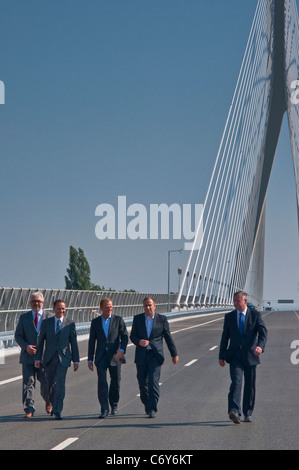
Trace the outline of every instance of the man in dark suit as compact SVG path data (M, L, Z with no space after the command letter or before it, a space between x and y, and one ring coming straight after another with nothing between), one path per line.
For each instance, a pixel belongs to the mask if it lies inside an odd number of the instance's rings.
M42 292L35 292L31 297L30 303L32 310L21 315L18 322L15 333L15 339L21 350L19 362L22 364L23 386L23 402L25 414L24 418L32 418L35 411L34 403L35 395L36 378L40 383L40 388L41 394L46 404L46 411L50 414L52 406L49 402L48 391L45 376L43 365L38 370L34 366L38 333L40 329L42 321L52 315L52 313L47 313L43 311L44 301Z
M234 294L234 303L235 309L225 315L223 330L220 344L219 357L219 362L220 366L224 367L226 362L230 364L230 368L231 384L228 396L228 408L229 418L236 424L240 424L241 408L241 398L242 380L244 375L243 409L244 419L245 422L251 422L255 401L256 369L256 365L260 363L260 355L264 351L267 339L267 330L260 313L253 308L247 306L247 295L244 291L239 291Z
M55 315L51 318L45 320L42 324L38 339L35 366L39 369L41 357L44 357L45 370L48 385L49 397L53 407L52 413L56 419L62 419L61 415L63 407L63 403L65 395L65 384L67 371L73 360L74 366L74 371L77 371L79 367L79 352L75 324L72 320L64 316L66 311L66 303L59 299L54 302L53 310Z
M130 338L132 342L136 345L135 356L135 361L137 369L137 376L140 392L140 398L145 407L146 414L152 419L156 416L158 400L159 400L159 382L161 367L164 361L163 346L163 338L165 339L167 346L172 357L172 361L175 365L179 360L175 344L171 336L167 316L155 313L156 304L152 298L148 297L143 300L144 313L134 316Z
M93 360L97 368L98 382L98 399L101 406L101 411L100 418L106 418L109 413L109 403L111 408L111 414L116 416L120 393L121 369L121 364L125 363L125 354L128 342L128 335L126 326L122 317L112 314L113 310L113 305L111 299L107 298L103 298L100 303L101 315L92 320L91 324L88 348L88 367L93 372ZM110 387L108 387L107 376L107 369L109 370L110 378Z

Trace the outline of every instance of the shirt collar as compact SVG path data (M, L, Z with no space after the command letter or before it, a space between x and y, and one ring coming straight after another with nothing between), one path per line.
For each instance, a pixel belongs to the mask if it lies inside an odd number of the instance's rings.
M105 322L110 320L111 319L111 315L110 314L106 320L104 317L102 313L101 316L101 317L104 322L105 320Z
M43 310L41 308L37 313L39 314L37 315L42 315L43 314ZM32 313L35 317L36 313L36 312L32 310Z
M238 315L241 313L243 313L245 317L247 312L247 306L244 311L241 311L237 310Z
M152 317L148 317L146 313L144 313L145 317L146 320L150 321L154 319L155 315L155 312L154 315Z

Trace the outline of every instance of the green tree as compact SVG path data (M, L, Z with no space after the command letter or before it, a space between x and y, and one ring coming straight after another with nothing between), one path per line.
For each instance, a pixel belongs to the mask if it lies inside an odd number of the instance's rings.
M88 262L84 254L84 251L79 247L77 251L73 246L70 246L69 253L69 267L67 271L68 276L65 276L66 289L77 290L91 290L93 286L91 282L90 275L90 267Z

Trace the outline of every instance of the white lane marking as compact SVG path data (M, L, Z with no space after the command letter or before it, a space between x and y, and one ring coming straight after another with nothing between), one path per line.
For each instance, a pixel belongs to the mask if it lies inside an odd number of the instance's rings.
M185 363L185 367L189 367L190 366L196 362L198 361L198 359L194 359L192 360L186 364Z
M60 444L51 449L52 450L61 450L65 448L80 438L68 438ZM176 333L182 331L183 331L208 324L217 321L221 320L223 318L219 318L221 319L214 320L200 324L178 330L176 331L171 334ZM193 359L193 360L186 364L184 365L187 367L198 361L198 359ZM218 346L215 346L211 348L211 350L216 348ZM137 394L136 397L140 397L140 394ZM127 346L133 346L133 344L132 343ZM82 360L87 359L86 357L81 359ZM161 386L162 382L158 384Z
M221 318L213 320L203 323L202 323L188 327L184 328L174 331L171 333L172 335L176 333L184 331L198 327L207 325L208 324L218 321L222 320L223 318L222 316Z
M70 445L74 442L80 438L77 437L75 438L69 438L65 440L61 443L51 449L52 450L62 450L69 446Z
M1 381L0 384L1 385L2 385L16 381L22 379L22 375L19 376L18 376L5 380Z
M212 351L214 350L219 346L216 345L212 347L208 350Z

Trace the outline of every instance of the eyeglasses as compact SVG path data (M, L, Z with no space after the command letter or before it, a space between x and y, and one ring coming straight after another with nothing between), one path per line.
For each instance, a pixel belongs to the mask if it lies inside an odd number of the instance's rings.
M45 301L41 300L31 300L32 303L42 303Z

